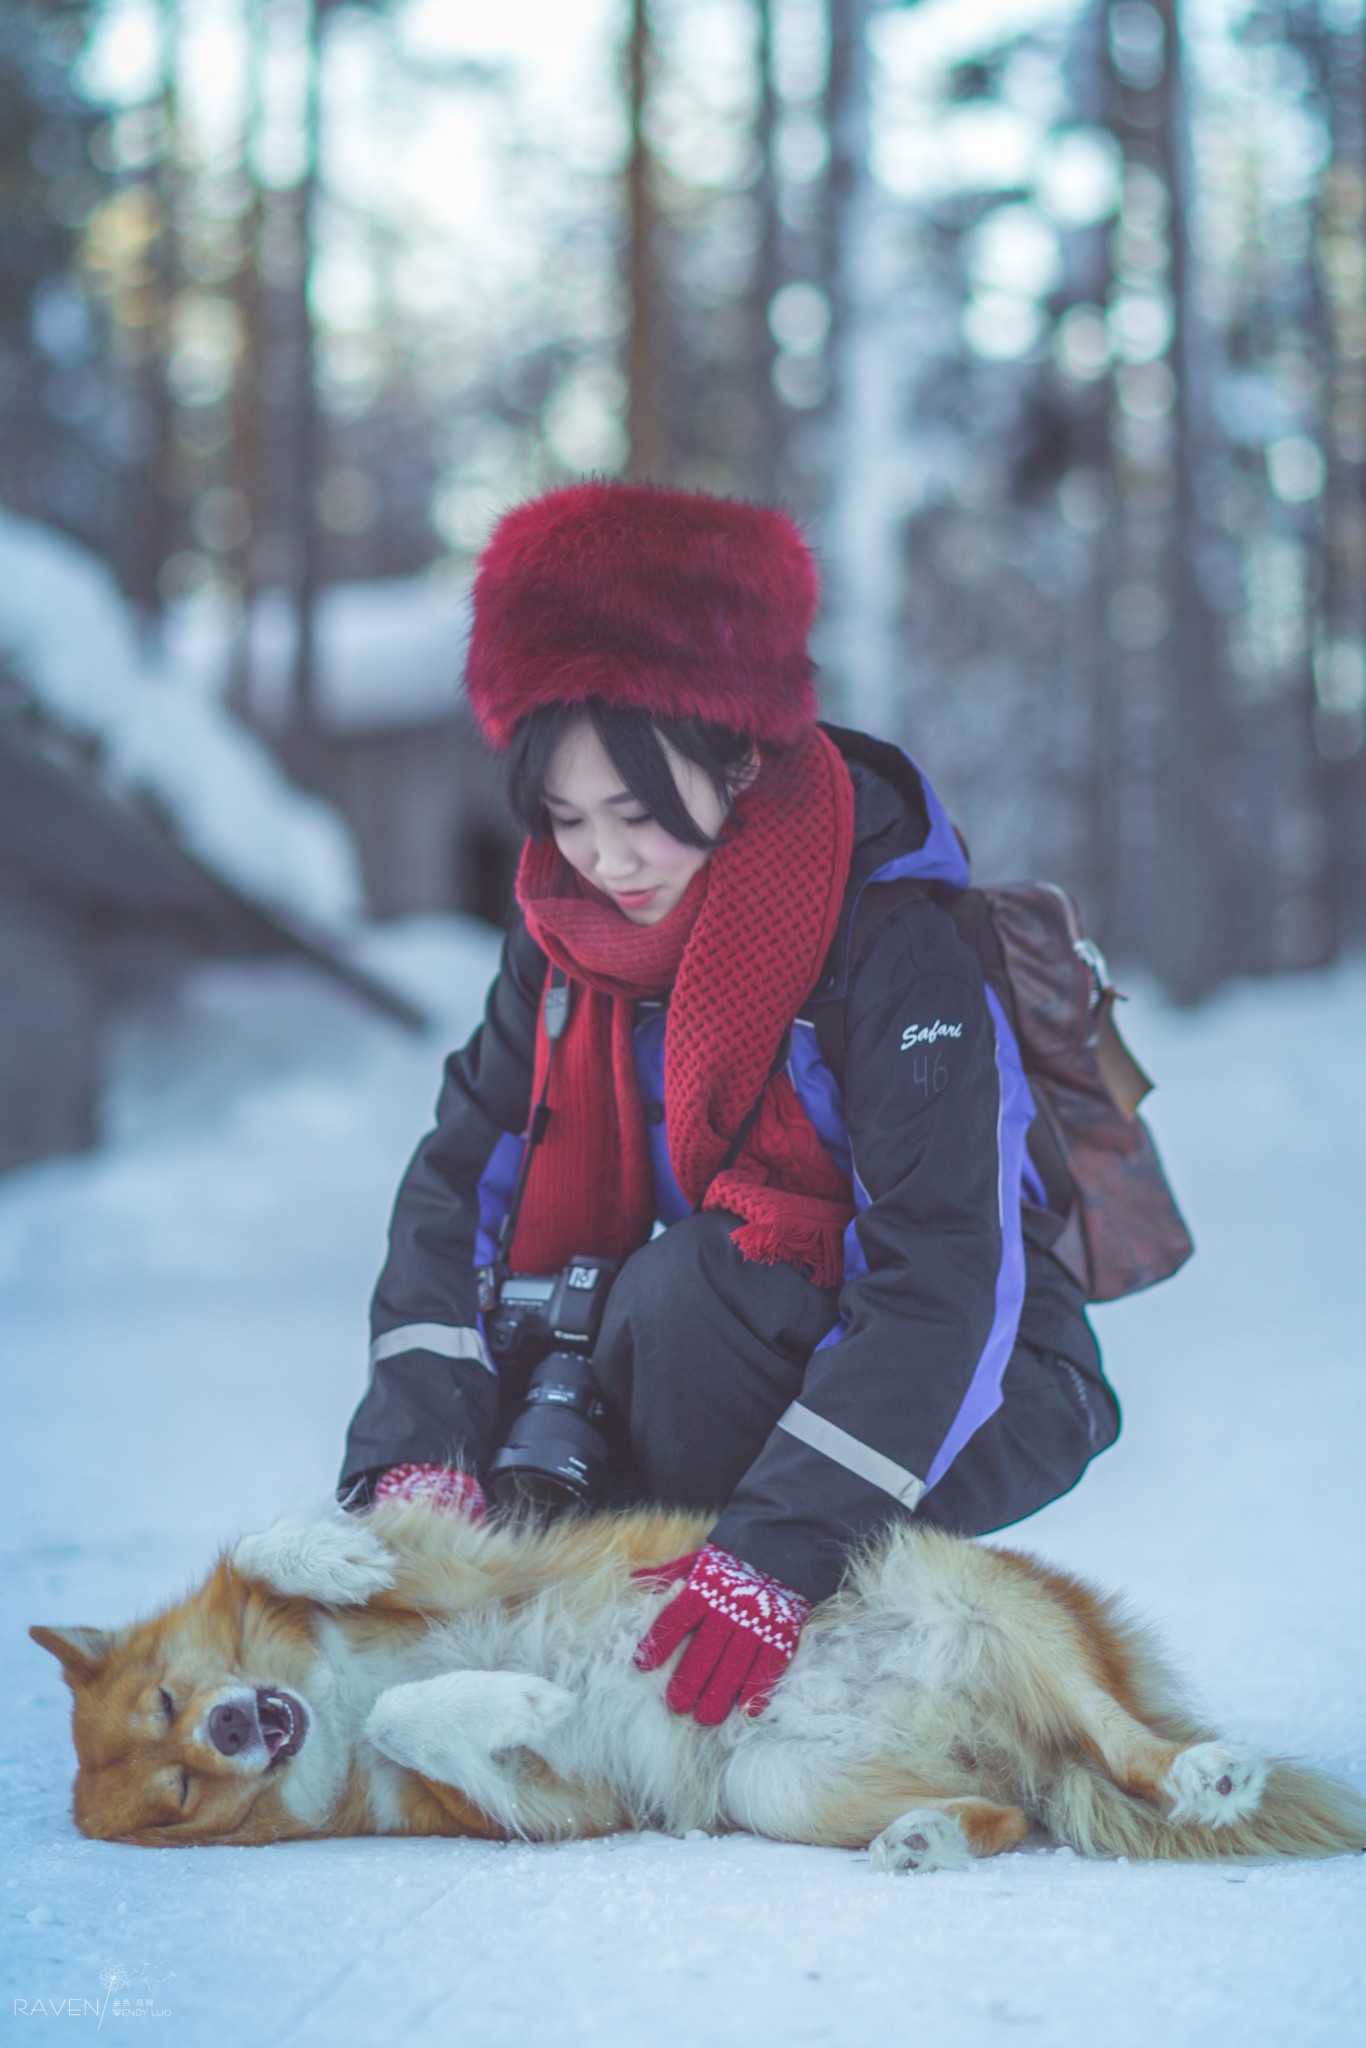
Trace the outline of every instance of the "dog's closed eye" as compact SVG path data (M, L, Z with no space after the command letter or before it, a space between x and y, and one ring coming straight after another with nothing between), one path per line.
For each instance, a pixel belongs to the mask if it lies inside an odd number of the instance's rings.
M158 1699L168 1721L174 1720L176 1709L171 1696L165 1687L158 1687Z

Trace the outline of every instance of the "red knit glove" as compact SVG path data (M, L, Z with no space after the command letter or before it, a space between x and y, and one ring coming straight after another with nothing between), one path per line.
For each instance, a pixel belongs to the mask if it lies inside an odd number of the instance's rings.
M665 1697L667 1706L676 1713L692 1712L697 1723L717 1726L736 1705L747 1715L761 1712L792 1657L812 1605L803 1596L718 1547L711 1545L657 1569L640 1570L632 1575L662 1586L685 1577L684 1587L662 1611L635 1651L634 1664L644 1672L660 1668L688 1632L696 1631L670 1679Z
M375 1504L398 1501L427 1503L434 1511L457 1514L478 1525L487 1518L487 1504L480 1484L471 1474L438 1464L410 1463L388 1468L380 1477L375 1488Z

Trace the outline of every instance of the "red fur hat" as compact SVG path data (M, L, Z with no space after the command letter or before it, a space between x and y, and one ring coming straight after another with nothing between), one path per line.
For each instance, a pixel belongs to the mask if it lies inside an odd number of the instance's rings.
M505 748L522 718L542 705L597 698L614 707L640 709L658 717L698 717L777 745L795 740L817 715L806 639L817 606L818 580L810 550L792 521L778 511L730 499L645 484L592 481L553 491L503 516L479 559L474 587L474 614L466 670L467 698L487 739Z

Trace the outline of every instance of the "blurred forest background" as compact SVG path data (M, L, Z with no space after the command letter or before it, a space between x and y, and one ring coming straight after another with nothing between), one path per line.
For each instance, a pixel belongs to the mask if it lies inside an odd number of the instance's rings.
M786 502L818 542L827 592L818 648L828 715L896 737L923 761L968 835L980 879L1035 872L1071 884L1099 941L1191 1001L1230 978L1319 966L1366 935L1366 75L1360 0L504 0L8 0L0 12L0 505L78 540L109 565L149 659L259 733L294 780L339 804L357 833L373 908L504 910L513 844L456 693L468 569L496 514L520 496L586 472L619 473Z

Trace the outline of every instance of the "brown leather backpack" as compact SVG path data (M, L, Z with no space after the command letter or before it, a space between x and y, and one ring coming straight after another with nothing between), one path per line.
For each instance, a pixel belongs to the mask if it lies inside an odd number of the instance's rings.
M974 954L1013 1028L1037 1110L1027 1145L1047 1199L1046 1209L1026 1200L1021 1206L1025 1233L1044 1246L1074 1275L1089 1302L1111 1301L1166 1279L1190 1257L1194 1247L1137 1107L1153 1086L1121 1041L1112 1013L1117 994L1099 950L1085 937L1077 905L1069 893L1054 883L1021 882L955 891L920 881L870 883L857 905L849 958L856 963L875 927L903 901L929 895L941 902ZM814 1004L811 1014L822 1056L842 1083L845 1045L844 1004Z

